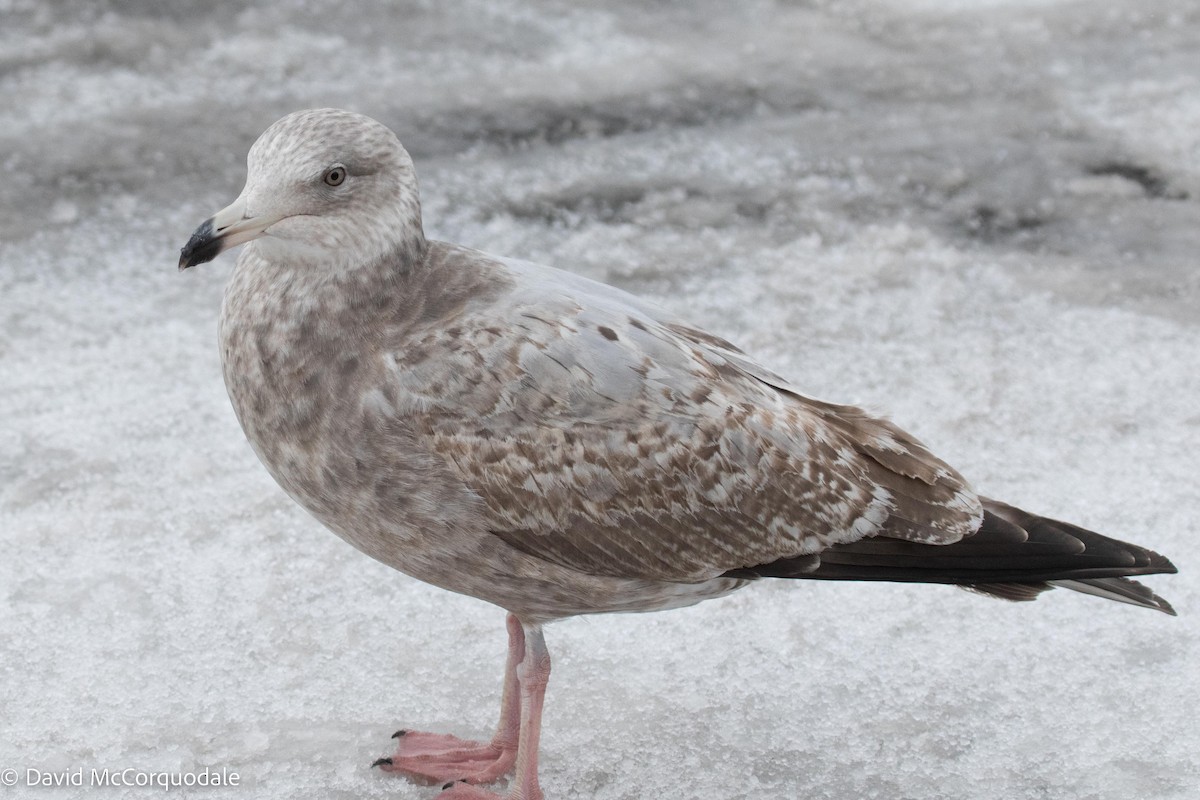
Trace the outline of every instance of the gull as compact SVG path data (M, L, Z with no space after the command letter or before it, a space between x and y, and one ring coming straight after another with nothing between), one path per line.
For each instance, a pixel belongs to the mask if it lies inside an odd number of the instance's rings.
M200 225L180 253L181 270L206 262L230 247L245 243L225 293L218 331L224 378L235 413L254 451L281 488L328 528L367 555L420 580L506 609L508 647L499 724L491 741L474 742L443 734L398 730L396 753L372 765L423 781L446 782L438 800L482 800L499 796L481 787L512 772L510 799L540 800L537 766L542 710L551 665L542 627L575 614L660 611L722 596L763 578L944 583L1019 602L1058 586L1172 614L1170 604L1127 576L1176 572L1158 553L982 497L955 471L899 426L856 407L815 400L732 344L624 291L566 272L425 238L413 161L391 130L371 118L334 108L291 113L270 126L249 150L247 182L237 200Z

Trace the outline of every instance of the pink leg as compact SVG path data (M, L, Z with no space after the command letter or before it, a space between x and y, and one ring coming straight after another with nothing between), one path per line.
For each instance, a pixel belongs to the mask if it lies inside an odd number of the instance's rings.
M526 645L524 657L516 669L520 695L520 729L515 776L510 786L507 800L545 800L537 779L537 760L543 703L550 672L550 659L540 628L536 626L525 626ZM434 800L503 800L501 796L466 783L455 783L437 796Z
M507 618L509 641L499 723L496 733L489 743L461 739L452 735L400 730L393 736L400 741L394 756L377 760L373 766L379 766L383 771L401 773L422 782L468 781L472 783L490 783L508 773L516 762L520 740L522 711L518 672L526 654L525 632L516 616L509 614Z

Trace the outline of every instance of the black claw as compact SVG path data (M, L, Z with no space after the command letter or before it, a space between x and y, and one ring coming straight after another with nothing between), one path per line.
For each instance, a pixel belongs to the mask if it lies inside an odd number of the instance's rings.
M400 738L406 735L408 731L405 729L401 729L396 731L396 732L392 734L391 738L395 739Z
M442 786L442 791L445 791L449 789L457 783L462 781L452 781L448 782Z
M389 757L384 757L378 759L371 764L371 768L377 767L383 765L393 765L393 760Z

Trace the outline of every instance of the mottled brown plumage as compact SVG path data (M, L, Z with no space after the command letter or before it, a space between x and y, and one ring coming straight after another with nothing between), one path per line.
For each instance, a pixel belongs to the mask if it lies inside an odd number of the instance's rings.
M1122 576L1174 570L1160 555L978 497L960 475L891 423L856 408L816 401L724 341L622 291L561 271L424 239L413 163L390 131L365 117L333 109L294 113L272 126L250 150L248 182L239 200L197 230L180 260L184 268L248 240L228 288L219 328L225 377L234 408L253 448L282 487L329 528L374 558L425 581L497 604L514 614L507 697L500 736L485 748L406 736L386 768L440 779L469 763L480 781L495 775L477 763L511 765L516 734L535 726L549 665L539 625L572 614L665 609L725 594L763 576L957 583L1000 597L1025 600L1056 584L1170 612L1166 602ZM536 797L536 729L532 753L522 744L514 793ZM446 797L483 797L475 790L455 788Z

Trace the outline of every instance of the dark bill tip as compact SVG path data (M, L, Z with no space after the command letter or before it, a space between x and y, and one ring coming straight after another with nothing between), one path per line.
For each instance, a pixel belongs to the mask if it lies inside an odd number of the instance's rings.
M221 238L216 234L213 223L213 217L203 223L197 228L181 251L179 266L181 271L191 267L211 261L223 250L223 244Z

